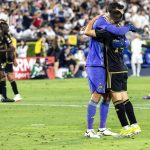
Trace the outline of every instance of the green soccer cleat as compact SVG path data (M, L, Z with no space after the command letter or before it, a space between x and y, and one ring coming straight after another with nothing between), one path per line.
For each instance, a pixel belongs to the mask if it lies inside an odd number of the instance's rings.
M117 135L112 137L121 138L128 137L132 137L134 135L133 132L132 128L131 127L127 129L122 129L120 133Z
M139 125L136 125L136 127L130 127L132 128L132 132L133 134L137 134L141 133L141 129Z
M123 137L131 137L133 135L133 131L131 127L127 128L129 129L122 129L120 133L120 136Z

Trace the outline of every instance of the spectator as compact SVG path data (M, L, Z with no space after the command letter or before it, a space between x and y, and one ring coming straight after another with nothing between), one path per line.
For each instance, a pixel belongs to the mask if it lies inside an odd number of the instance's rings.
M42 79L47 78L47 74L45 74L45 70L44 70L43 66L40 61L40 58L37 58L35 64L34 64L32 69L31 72L30 78L33 79Z
M23 58L27 57L27 54L28 46L25 41L21 40L20 45L19 47L18 45L17 52L18 57L22 57Z
M150 0L139 1L111 0L75 0L77 1L69 0L24 0L11 1L1 0L0 13L6 14L4 16L9 16L10 32L14 35L17 40L37 40L35 48L35 55L40 56L53 55L52 53L58 51L50 51L45 51L45 41L53 40L57 37L58 38L57 43L58 47L61 51L64 44L68 44L77 46L81 45L85 48L82 48L84 51L86 57L88 52L87 37L84 41L80 33L79 35L79 31L82 26L86 25L89 19L92 18L98 14L104 14L106 10L106 6L107 6L109 2L115 1L121 3L125 6L125 13L123 17L123 22L131 22L139 29L141 36L142 34L142 39L150 39L150 31L149 27L150 23L150 16L149 18L150 10ZM130 33L128 35L132 41L133 37ZM47 54L50 52L52 54Z
M43 21L41 17L41 11L37 11L33 17L33 24L32 22L33 26L33 27L37 28L36 29L41 27Z
M72 53L71 55L71 48L69 47L65 47L65 48L60 55L60 59L59 57L60 63L60 67L65 67L69 68L70 72L71 72L72 76L75 76L79 69L79 65L76 63L75 58L73 55Z
M44 46L45 40L41 33L38 33L38 38L35 44L35 53L36 57L41 56L43 56L43 54L45 47Z
M51 56L55 58L54 68L55 70L55 75L57 78L57 73L59 66L59 62L60 50L58 46L58 41L57 40L59 39L55 38L54 40L49 40L51 39L47 40L48 47L47 52L47 56Z
M29 29L32 23L33 19L30 15L28 11L26 11L23 16L22 25L24 29Z
M78 66L79 64L79 69L82 70L81 77L87 77L86 71L85 70L85 66L86 62L85 55L83 50L79 49L75 55L75 59L76 59Z

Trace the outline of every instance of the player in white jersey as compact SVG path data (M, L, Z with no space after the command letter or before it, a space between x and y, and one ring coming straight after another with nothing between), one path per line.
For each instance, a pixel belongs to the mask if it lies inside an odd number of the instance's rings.
M132 76L136 76L138 77L140 76L141 66L142 62L143 64L142 51L142 44L144 44L144 43L141 38L141 36L137 33L135 34L135 38L131 43L131 53L132 51L131 63L133 74Z

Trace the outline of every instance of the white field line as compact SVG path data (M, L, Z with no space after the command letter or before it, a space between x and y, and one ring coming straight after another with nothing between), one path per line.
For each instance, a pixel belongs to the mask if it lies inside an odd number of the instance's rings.
M17 106L42 106L47 107L45 106L52 107L69 107L78 108L87 107L87 105L82 105L84 104L80 105L69 105L61 104L63 105L59 104L42 104L38 103L40 104L32 103L4 103L0 104L1 105L9 105L14 106L12 105ZM145 105L140 104L142 105L138 104L134 104L134 108L137 109L146 110L150 110L150 105L149 107L146 103ZM109 107L112 109L114 109L114 107L112 106ZM148 107L145 107L146 106Z

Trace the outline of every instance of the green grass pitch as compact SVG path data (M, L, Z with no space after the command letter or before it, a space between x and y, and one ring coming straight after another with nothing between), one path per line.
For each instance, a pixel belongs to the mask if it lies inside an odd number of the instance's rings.
M86 128L86 106L90 98L90 94L88 84L86 79L78 79L56 80L17 81L18 86L21 94L24 98L22 102L10 104L0 104L0 150L150 150L150 101L141 99L142 97L150 92L150 77L141 77L139 78L129 78L129 84L128 88L130 99L133 103L138 121L142 129L142 133L132 138L128 138L118 139L111 137L103 137L99 139L88 139L83 136ZM119 132L121 128L114 109L112 103L111 104L107 125L112 131ZM95 124L94 128L97 130L99 122L98 108L97 113L95 119ZM9 83L7 83L8 87L8 95L13 96Z

